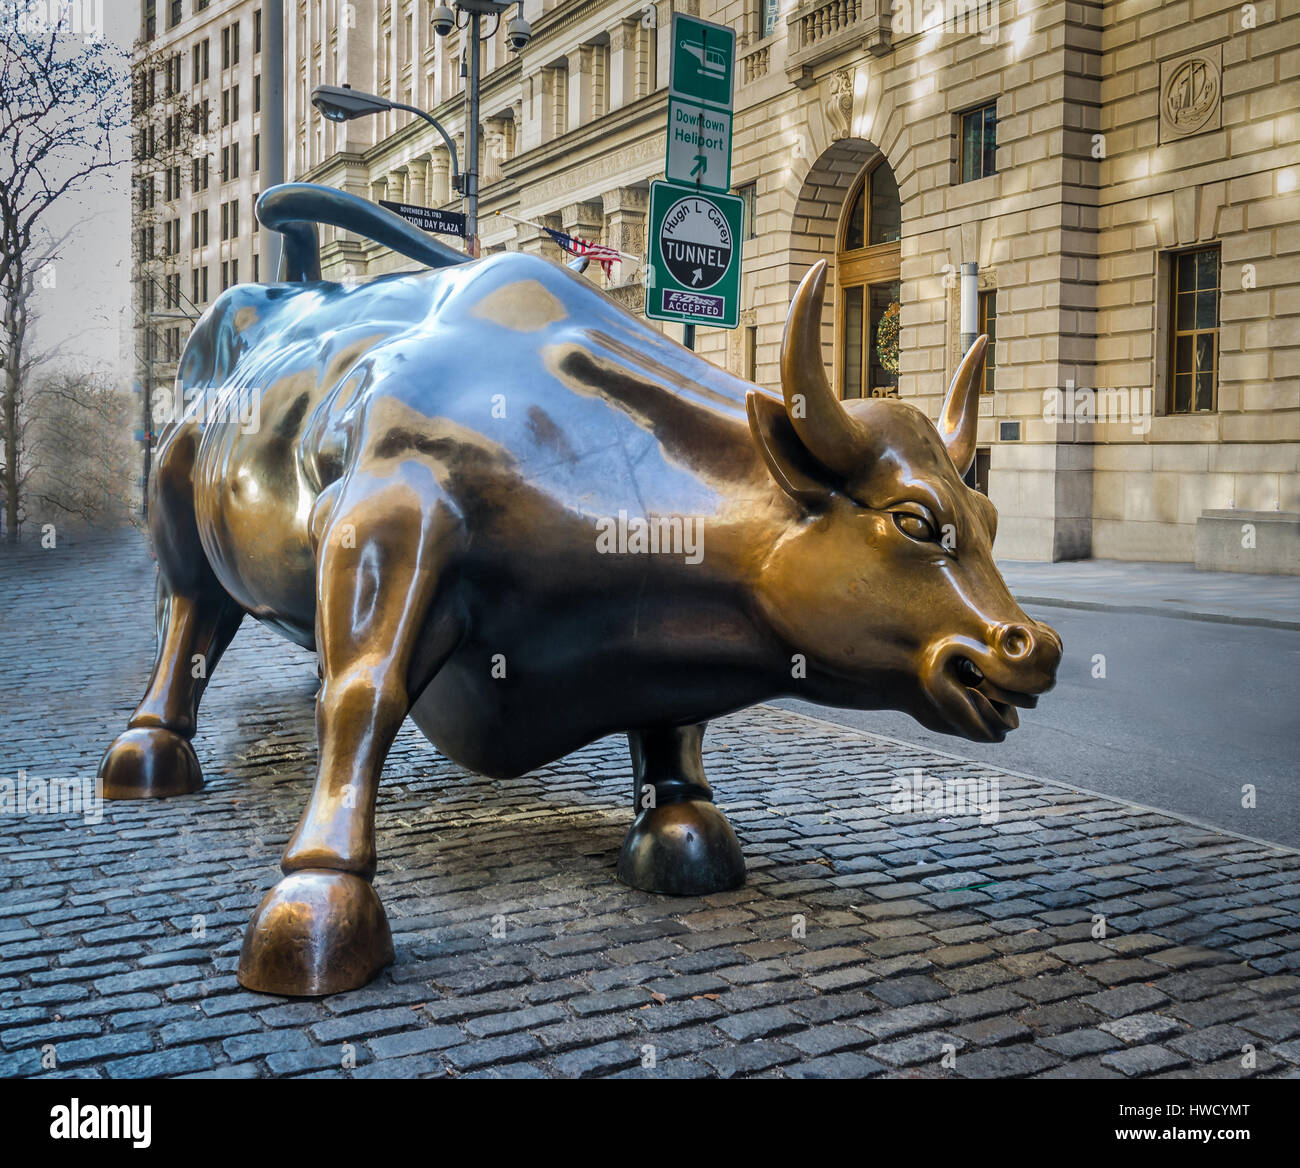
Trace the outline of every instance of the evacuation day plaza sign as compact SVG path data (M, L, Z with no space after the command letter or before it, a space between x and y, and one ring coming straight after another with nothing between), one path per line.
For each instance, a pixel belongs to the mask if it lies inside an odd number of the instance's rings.
M699 191L692 187L664 182L651 183L649 249L646 290L646 317L731 328L738 325L741 258L742 199L735 196Z

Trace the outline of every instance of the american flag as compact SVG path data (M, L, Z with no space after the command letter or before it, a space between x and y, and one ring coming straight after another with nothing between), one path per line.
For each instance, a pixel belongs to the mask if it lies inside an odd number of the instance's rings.
M585 257L596 260L600 265L607 279L611 277L613 263L618 262L621 254L618 250L608 246L588 241L548 227L543 229L559 247L568 253L578 257Z

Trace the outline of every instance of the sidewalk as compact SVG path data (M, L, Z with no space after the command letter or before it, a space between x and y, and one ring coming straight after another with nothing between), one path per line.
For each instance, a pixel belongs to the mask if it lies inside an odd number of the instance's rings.
M233 976L244 930L309 794L314 756L314 658L249 621L212 677L195 741L208 786L190 798L105 805L100 822L51 813L0 816L0 1076L441 1077L1300 1077L1300 854L1187 823L1179 818L763 706L717 721L705 740L705 766L746 852L750 880L738 891L688 900L653 896L617 884L613 866L631 815L626 741L612 736L514 781L497 782L459 770L404 725L386 766L378 805L379 890L392 925L398 961L365 990L297 1002L244 992ZM9 619L0 647L0 709L6 725L0 777L88 776L141 693L152 656L152 568L138 534L0 555L0 585ZM899 808L898 791L919 776L951 795L981 784L997 798L994 816L957 806Z
M998 561L998 567L1019 602L1071 608L1145 613L1169 617L1300 630L1300 577L1199 571L1189 564L1098 560L1051 562Z

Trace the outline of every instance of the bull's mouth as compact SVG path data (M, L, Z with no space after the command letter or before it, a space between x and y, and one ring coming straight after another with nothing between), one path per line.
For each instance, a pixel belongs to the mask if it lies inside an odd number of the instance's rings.
M973 660L966 656L956 655L949 662L949 680L960 703L962 716L955 720L960 733L1001 743L1009 732L1019 727L1017 708L1034 708L1037 704L1037 696L1001 687L990 680Z

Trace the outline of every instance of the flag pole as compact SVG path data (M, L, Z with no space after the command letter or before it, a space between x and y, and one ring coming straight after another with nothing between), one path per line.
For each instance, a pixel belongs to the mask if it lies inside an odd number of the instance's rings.
M520 224L532 227L545 234L545 228L541 225L500 210L495 214L501 216ZM610 247L610 251L615 251L621 258L638 264L642 262L642 257L627 253L615 248Z

